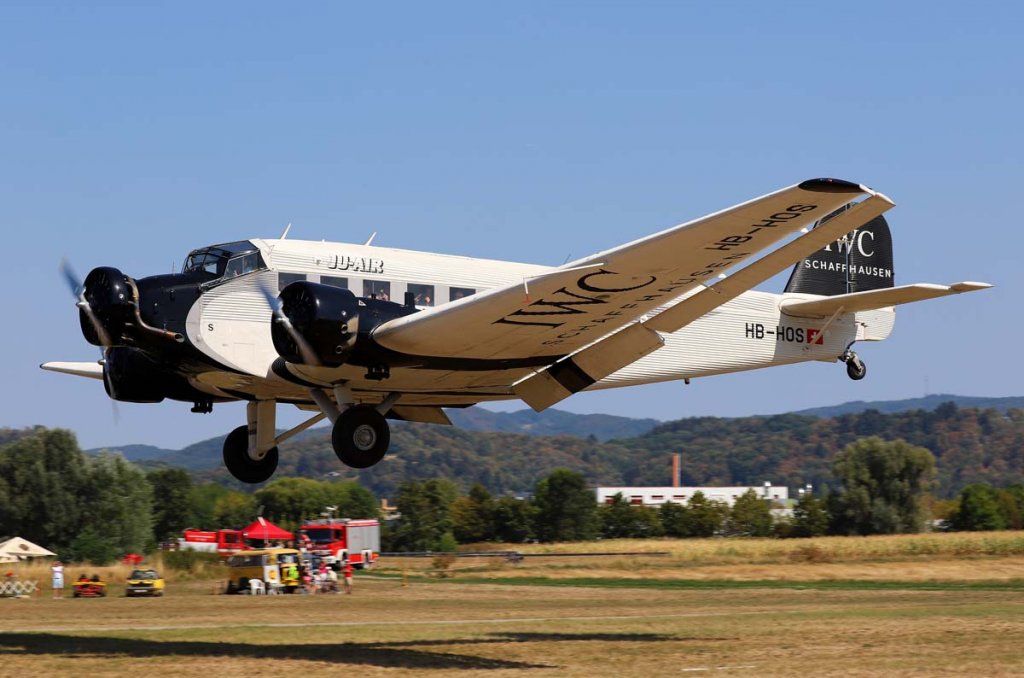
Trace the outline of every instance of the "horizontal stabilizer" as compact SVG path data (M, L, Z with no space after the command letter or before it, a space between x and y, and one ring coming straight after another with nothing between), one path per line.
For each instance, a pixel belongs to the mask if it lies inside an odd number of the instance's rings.
M44 370L103 380L103 366L97 361L91 362L49 362L41 364L40 367Z
M783 300L781 307L782 312L788 316L811 318L824 318L834 314L873 310L935 298L990 288L991 284L976 282L960 282L948 286L942 285L922 283L834 296L811 300Z

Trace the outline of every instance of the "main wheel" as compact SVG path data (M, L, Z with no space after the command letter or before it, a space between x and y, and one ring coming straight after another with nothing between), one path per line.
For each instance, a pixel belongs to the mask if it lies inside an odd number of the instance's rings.
M237 479L243 482L252 484L264 482L272 476L278 464L278 450L276 446L268 451L262 459L258 461L251 459L248 453L248 426L240 426L234 430L226 437L223 448L223 461L229 472Z
M349 467L362 469L370 467L378 463L386 454L390 440L390 433L387 421L374 407L362 405L347 408L334 423L332 434L332 446L340 461Z
M866 364L858 358L852 358L846 362L846 368L849 378L853 380L862 380L867 374Z

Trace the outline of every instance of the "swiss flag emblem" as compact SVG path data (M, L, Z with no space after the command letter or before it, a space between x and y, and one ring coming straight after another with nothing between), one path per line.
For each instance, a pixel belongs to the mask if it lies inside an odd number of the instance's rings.
M814 329L808 329L807 334L807 343L810 344L823 345L823 341L824 337L820 330Z

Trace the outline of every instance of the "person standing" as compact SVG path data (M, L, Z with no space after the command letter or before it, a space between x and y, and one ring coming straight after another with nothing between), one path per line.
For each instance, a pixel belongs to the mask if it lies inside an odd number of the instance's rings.
M351 564L347 558L343 562L342 570L344 581L344 589L346 594L352 594L352 581L353 569Z
M52 597L55 599L62 598L64 585L64 567L62 562L56 559L51 566L51 573L52 577L51 581L52 589Z

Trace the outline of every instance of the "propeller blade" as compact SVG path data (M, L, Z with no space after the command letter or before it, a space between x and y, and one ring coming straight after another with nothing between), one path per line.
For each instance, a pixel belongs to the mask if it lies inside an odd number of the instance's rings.
M84 293L84 286L79 278L66 259L61 259L60 271L69 287L73 297L79 301Z
M297 331L283 311L283 305L279 298L275 295L263 281L259 281L258 286L273 313L274 320L283 326L295 343L304 363L311 366L321 366L320 360L304 337Z

